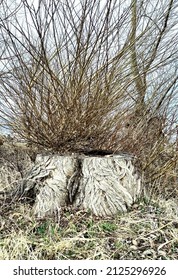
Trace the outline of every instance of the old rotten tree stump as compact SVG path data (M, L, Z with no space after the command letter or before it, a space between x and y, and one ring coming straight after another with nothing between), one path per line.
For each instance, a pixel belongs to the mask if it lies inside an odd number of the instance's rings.
M59 215L61 207L71 204L75 207L79 208L88 209L97 216L112 216L119 212L124 212L128 210L140 195L142 190L141 178L137 172L134 157L127 155L113 155L99 156L79 155L75 154L70 156L50 155L38 155L36 161L35 165L23 181L23 193L27 195L33 190L33 194L36 196L34 206L34 211L37 216L41 218L53 215Z

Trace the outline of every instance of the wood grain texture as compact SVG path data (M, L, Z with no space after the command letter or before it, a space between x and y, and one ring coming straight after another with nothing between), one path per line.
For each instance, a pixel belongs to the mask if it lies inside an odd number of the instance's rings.
M36 196L35 200L34 209L35 214L40 218L51 215L60 215L61 207L71 204L75 207L78 208L89 210L94 214L98 216L112 216L120 212L126 212L137 199L140 195L142 190L142 183L134 165L134 157L127 155L93 156L80 155L64 156L54 155L46 156L38 155L35 165L23 182L23 187L24 193L28 193L31 189L35 189Z
M123 212L127 211L136 200L139 196L141 192L141 180L135 172L131 157L129 157L114 155L116 156L104 157L87 157L83 159L82 170L82 177L80 181L78 192L75 199L74 204L76 206L80 206L86 209L90 209L95 215L104 216L111 216L115 214L120 211Z
M37 194L34 207L34 211L38 218L42 218L46 216L50 216L54 214L58 216L60 212L61 207L67 205L68 201L68 188L67 188L69 180L70 180L75 172L76 167L75 165L76 161L74 157L54 156L51 157L47 156L41 156L37 158L37 166L43 166L43 179L39 181L42 183L40 184L36 181L37 189ZM42 176L42 173L39 173L38 178ZM37 176L33 179L37 180Z

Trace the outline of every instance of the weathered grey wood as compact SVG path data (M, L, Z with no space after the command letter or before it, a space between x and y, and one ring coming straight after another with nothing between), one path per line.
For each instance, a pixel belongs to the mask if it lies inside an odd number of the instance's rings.
M38 155L35 166L24 180L22 190L27 194L31 189L35 189L36 197L34 207L34 211L37 216L41 218L50 215L60 215L60 208L71 203L76 208L88 209L97 216L112 216L119 212L123 212L127 211L141 194L142 188L141 179L136 171L133 157L127 155L93 156L78 155L66 156L52 155L48 156Z
M127 211L139 196L141 192L141 179L139 178L137 173L134 173L135 170L132 159L133 158L124 156L115 155L108 157L87 157L83 159L82 170L82 176L80 181L79 188L73 205L83 207L86 209L90 209L95 215L104 216L110 216L115 214L119 212L119 211L123 212Z
M39 192L36 197L36 199L34 207L34 211L37 216L41 218L46 216L56 214L54 215L59 215L61 207L67 205L68 201L68 191L67 187L71 178L75 172L76 165L76 161L74 157L54 156L48 157L50 156L38 156L37 159L37 166L43 166L43 174L41 171L38 176L44 176L43 182L41 185L37 183L37 192ZM36 175L35 181L37 177Z

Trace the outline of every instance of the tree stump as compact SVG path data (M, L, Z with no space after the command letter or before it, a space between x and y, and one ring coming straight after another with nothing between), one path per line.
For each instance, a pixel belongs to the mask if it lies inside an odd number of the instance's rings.
M36 163L23 182L23 187L24 193L28 194L32 189L36 196L34 206L34 213L40 218L53 215L60 215L60 211L62 206L72 205L77 208L89 210L94 214L98 216L112 216L120 212L126 212L138 198L142 191L142 181L136 167L134 157L127 155L116 155L98 156L79 155L75 154L70 156L48 155L37 155Z

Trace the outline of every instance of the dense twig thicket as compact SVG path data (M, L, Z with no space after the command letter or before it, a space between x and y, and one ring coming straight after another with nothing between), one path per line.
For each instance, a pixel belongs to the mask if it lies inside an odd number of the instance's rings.
M172 187L176 182L176 136L177 106L176 99L178 95L176 88L178 76L177 71L177 30L178 25L176 20L177 4L175 0L153 1L146 1L132 0L126 2L114 0L104 1L95 0L63 1L48 0L34 1L22 0L10 4L6 1L1 1L1 16L0 23L2 51L1 56L1 62L0 89L1 93L0 106L1 118L5 124L10 126L13 131L29 142L53 151L66 152L100 149L105 149L130 152L140 157L143 169L146 175L147 183L159 182Z

